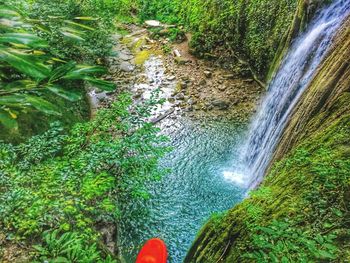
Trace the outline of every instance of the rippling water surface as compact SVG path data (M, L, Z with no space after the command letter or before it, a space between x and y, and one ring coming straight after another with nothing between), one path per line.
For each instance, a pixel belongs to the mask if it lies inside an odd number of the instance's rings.
M234 164L231 157L238 155L235 151L237 145L241 140L243 128L225 122L193 122L182 118L182 123L173 123L167 133L171 136L171 144L175 149L162 160L161 165L172 169L170 173L159 182L150 185L149 189L153 196L150 200L134 204L124 207L125 218L122 222L122 229L120 234L122 246L122 253L128 263L134 262L138 251L144 242L150 238L157 237L164 239L169 248L170 263L182 262L189 247L194 239L196 234L205 221L209 218L212 213L219 212L229 209L243 198L244 190L240 186L240 179L228 181L225 173L226 169Z

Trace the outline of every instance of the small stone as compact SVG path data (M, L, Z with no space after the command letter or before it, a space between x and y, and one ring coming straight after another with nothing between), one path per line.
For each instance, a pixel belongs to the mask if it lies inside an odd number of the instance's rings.
M186 82L181 82L180 85L181 90L182 89L186 89L188 86Z
M207 81L204 79L202 79L199 83L200 86L203 86L207 84Z
M191 106L189 106L186 108L185 109L186 112L190 112L193 111L193 107Z
M175 98L175 99L180 100L184 100L185 99L185 95L182 93L180 93L176 95Z
M242 81L249 84L251 84L255 82L255 80L253 79L246 79Z
M212 72L210 71L205 71L203 72L206 78L211 78L212 76Z
M235 77L235 75L233 74L227 74L222 76L226 79L234 79Z
M229 104L230 105L228 101L219 99L215 100L212 103L213 106L216 107L221 110L225 110L229 108Z
M223 92L226 91L227 87L223 85L218 87L219 91Z
M233 99L231 99L232 104L235 106L239 104L239 99L235 98Z
M180 65L184 65L190 62L191 61L187 59L182 57L175 57L175 62Z
M150 27L159 27L161 26L161 22L156 20L149 20L145 21L145 24Z
M126 61L130 60L134 57L132 55L124 53L125 52L122 52L118 54L118 58L121 60Z
M187 101L188 105L194 105L196 103L192 98Z
M166 78L168 79L166 80L171 81L173 81L177 78L174 76L170 76Z
M126 72L130 72L134 71L135 67L135 65L134 67L131 63L124 61L120 64L119 68L123 71Z

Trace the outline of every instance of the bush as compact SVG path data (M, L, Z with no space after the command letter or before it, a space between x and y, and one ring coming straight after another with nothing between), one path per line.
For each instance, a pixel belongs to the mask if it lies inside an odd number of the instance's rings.
M91 245L99 243L100 235L96 229L97 224L115 224L120 215L119 203L138 198L147 198L147 193L144 186L149 180L158 180L164 172L158 170L157 161L169 149L161 145L167 139L157 134L159 130L145 120L158 101L153 99L144 105L131 106L131 99L129 95L121 94L117 102L113 103L109 108L99 111L95 119L88 123L76 125L70 134L66 135L56 123L50 131L42 135L34 137L26 144L15 146L7 144L0 144L0 226L10 240L30 243L38 240L43 232L47 230L56 230L62 233L72 232L76 233L83 244ZM40 245L46 249L47 244ZM98 246L96 251L101 251Z

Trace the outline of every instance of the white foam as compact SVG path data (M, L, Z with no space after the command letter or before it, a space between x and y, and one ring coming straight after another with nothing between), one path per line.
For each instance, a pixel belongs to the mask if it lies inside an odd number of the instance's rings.
M224 171L223 174L224 178L228 181L232 182L240 186L244 186L246 183L245 177L244 174L230 171Z

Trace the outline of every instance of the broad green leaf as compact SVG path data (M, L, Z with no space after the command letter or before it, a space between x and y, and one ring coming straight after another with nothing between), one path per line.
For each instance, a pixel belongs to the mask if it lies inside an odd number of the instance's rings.
M11 129L18 129L18 125L16 119L12 117L10 113L8 111L1 109L0 110L0 123L6 127L6 128Z
M67 79L86 79L84 78L88 75L95 74L102 74L106 73L106 69L104 67L98 66L92 66L78 65L76 69L68 73L64 78Z
M95 21L99 19L92 17L87 17L81 16L79 17L78 17L73 18L77 20L90 21Z
M25 33L5 33L1 35L0 36L0 43L9 43L22 44L35 48L43 48L48 46L47 42L43 39L33 34Z
M53 82L59 79L64 76L68 73L75 68L75 62L69 62L56 68L51 72L51 76L50 77L49 82Z
M70 25L80 28L89 30L93 31L95 29L93 28L83 24L74 22L69 20L65 20L64 22Z
M48 89L49 90L53 93L63 98L73 102L77 101L81 99L81 94L78 93L73 91L69 91L57 86L49 86Z
M0 96L0 105L8 106L13 107L21 107L26 106L26 96L21 94L16 94L18 95L10 95Z
M32 89L38 86L37 82L36 82L32 80L28 79L26 80L22 80L14 81L10 83L5 86L5 90L11 91L9 90L26 89Z
M334 255L327 251L321 250L319 251L318 251L320 258L325 259L334 259L336 258L335 255Z
M33 55L27 54L24 53L14 49L10 49L4 50L0 49L0 61L4 61L6 62L15 68L20 72L39 80L48 77L48 76L50 72L50 68L45 65Z
M38 110L46 114L53 115L61 115L61 114L56 106L44 99L39 97L28 95L26 97L26 101L33 107Z
M2 5L0 5L0 17L3 18L7 18L20 17L20 14L17 12L6 6Z
M114 91L116 87L115 84L104 80L98 79L91 77L85 77L84 79L96 87L102 90L109 91Z
M73 41L82 42L80 41L85 41L84 38L83 38L80 36L76 34L69 32L65 31L61 31L61 32L64 36L67 39Z

